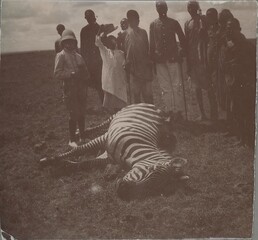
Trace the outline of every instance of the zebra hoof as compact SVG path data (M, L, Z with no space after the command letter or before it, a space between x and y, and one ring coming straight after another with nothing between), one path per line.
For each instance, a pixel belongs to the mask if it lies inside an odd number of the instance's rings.
M48 158L47 157L40 159L39 163L40 165L40 167L45 167L49 165L53 162L54 158Z

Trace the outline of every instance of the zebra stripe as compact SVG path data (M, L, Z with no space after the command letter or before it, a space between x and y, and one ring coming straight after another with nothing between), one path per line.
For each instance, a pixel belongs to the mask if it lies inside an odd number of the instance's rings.
M107 139L107 134L105 134L101 136L83 145L77 147L63 154L60 154L54 158L57 160L61 160L70 157L75 157L83 155L86 153L93 152L98 150L104 147L105 147L106 137Z
M6 232L1 229L1 233L0 238L2 240L16 240L13 236Z
M113 115L110 117L105 121L99 125L94 127L90 127L86 129L85 128L84 135L85 136L87 136L89 138L95 138L99 136L100 135L104 134L107 130L109 126L111 121L112 121L115 116L116 115Z

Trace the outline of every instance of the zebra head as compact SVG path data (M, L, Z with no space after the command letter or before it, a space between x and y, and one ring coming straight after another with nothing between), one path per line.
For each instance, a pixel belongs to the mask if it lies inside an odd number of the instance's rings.
M160 161L150 165L142 162L135 164L131 170L121 179L117 183L117 193L120 198L125 199L129 199L136 198L140 196L153 194L158 192L161 193L167 185L172 188L180 182L190 178L183 173L183 166L187 163L187 159L177 157L172 159Z

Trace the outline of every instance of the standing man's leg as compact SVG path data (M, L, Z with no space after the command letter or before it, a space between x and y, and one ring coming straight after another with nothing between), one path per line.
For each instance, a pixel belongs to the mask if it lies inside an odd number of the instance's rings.
M92 67L92 65L90 69L89 67L90 79L89 86L93 88L93 89L97 91L99 98L101 102L102 105L103 103L104 97L104 93L102 89L102 66L96 66Z
M147 82L142 84L142 91L143 99L145 103L153 104L153 99L152 86L152 82L150 81Z
M82 114L81 114L78 120L78 125L80 137L81 141L82 140L86 137L84 136L85 124L85 116Z
M225 103L226 109L226 125L228 133L227 136L231 136L236 134L236 128L237 130L236 124L235 117L233 113L234 103L233 99L233 95L232 86L228 85L226 85L226 95L225 93L226 99ZM227 76L227 80L229 78L230 76Z
M216 92L217 86L217 72L215 67L211 68L208 68L208 75L207 79L208 83L208 90L207 90L210 107L210 119L213 121L217 121L219 116L218 115L218 101Z
M69 123L69 130L70 142L75 142L76 138L76 134L75 136L76 130L76 121L73 117L73 114L70 114Z
M102 89L103 88L99 88L97 89L96 89L98 93L99 98L101 102L102 103L103 103L104 97L104 93Z
M77 147L76 140L76 134L78 119L79 110L78 112L78 106L77 106L74 104L72 104L72 106L70 110L69 127L69 132L70 138L69 145L72 147Z
M256 99L255 94L256 96L256 91L255 86L245 86L244 93L245 100L243 101L246 118L246 139L249 146L254 147L255 141L255 103Z
M178 113L178 112L182 113L184 109L184 104L183 99L184 101L182 86L182 81L180 71L179 73L180 69L179 63L175 62L176 63L167 63L168 68L170 77L170 82L169 80L172 95L173 99L173 110Z
M131 94L133 98L132 103L134 104L141 103L141 85L139 81L139 79L135 79L135 77L131 75L130 76Z
M71 83L67 82L65 82L64 85L64 93L63 91L64 100L66 107L69 113L69 126L68 124L69 130L69 135L70 139L69 140L69 144L71 147L75 147L77 146L76 141L77 115L77 110L76 106L77 100L76 101L77 96L76 91L74 87Z
M241 144L243 144L244 136L244 130L245 132L244 125L244 117L245 117L243 113L242 100L243 102L241 87L236 85L234 86L233 84L232 89L232 101L233 105L232 108L232 112L235 122L235 131L238 138Z
M78 91L78 102L79 108L78 125L80 137L80 140L84 140L85 138L84 129L85 131L85 112L86 108L87 94L87 88L86 86L82 84L79 88Z
M209 102L210 106L210 116L211 120L215 120L214 121L218 120L218 107L217 103L214 89L211 84L207 91L208 95Z
M201 119L204 120L206 119L206 117L203 104L203 98L202 89L201 87L196 85L195 87L195 91L198 104L201 114Z
M193 82L195 87L195 91L196 97L200 111L201 115L201 120L203 120L207 119L205 113L203 103L202 85L201 77L205 77L203 76L201 76L200 66L193 66L192 69L191 74L191 78Z
M95 69L95 73L94 73L96 80L95 78L96 82L96 89L98 93L101 103L102 105L103 103L104 97L104 93L102 87L102 64Z
M174 110L173 107L173 94L171 88L170 77L168 68L166 63L157 63L156 65L157 79L159 83L161 90L161 92L162 100L165 105L165 111L167 112L171 112Z

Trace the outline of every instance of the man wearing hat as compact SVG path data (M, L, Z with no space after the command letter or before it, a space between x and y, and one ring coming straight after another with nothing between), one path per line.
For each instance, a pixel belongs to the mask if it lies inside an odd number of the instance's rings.
M85 11L85 19L87 20L88 24L84 27L81 30L80 36L81 48L81 54L88 68L89 74L90 72L90 77L89 86L97 90L97 91L102 104L103 101L103 97L104 97L102 89L101 81L102 69L102 61L99 49L95 44L95 39L98 32L100 28L100 26L96 21L95 13L90 9L89 9Z
M180 65L181 58L179 51L176 40L176 35L178 36L180 43L181 48L185 51L185 37L181 27L177 20L167 17L168 8L165 1L156 1L156 9L159 15L159 17L150 24L150 55L156 69L157 78L161 88L162 94L162 98L165 105L165 111L169 113L175 112L179 112L183 111L183 97L181 87L181 82Z
M219 105L222 110L226 110L226 119L228 127L228 132L227 136L231 136L232 134L230 128L232 127L230 127L232 120L232 116L230 108L230 101L228 101L229 97L228 89L226 84L225 73L225 67L226 39L226 32L227 24L228 20L230 20L234 18L233 14L231 13L229 9L224 9L218 14L218 18L219 28L217 32L217 36L216 36L218 44L218 64L217 68L218 78L218 93L217 91L218 101Z
M55 41L55 52L58 53L62 51L61 41L61 37L64 30L65 30L65 26L62 24L58 24L56 28L57 31L60 36L60 38Z
M227 100L229 103L231 116L230 129L232 134L236 134L240 141L236 144L246 144L254 146L255 134L255 110L256 76L256 62L255 45L248 41L245 36L241 32L241 27L239 22L236 18L228 19L226 26L225 53L224 71L225 69L225 79L228 93Z

